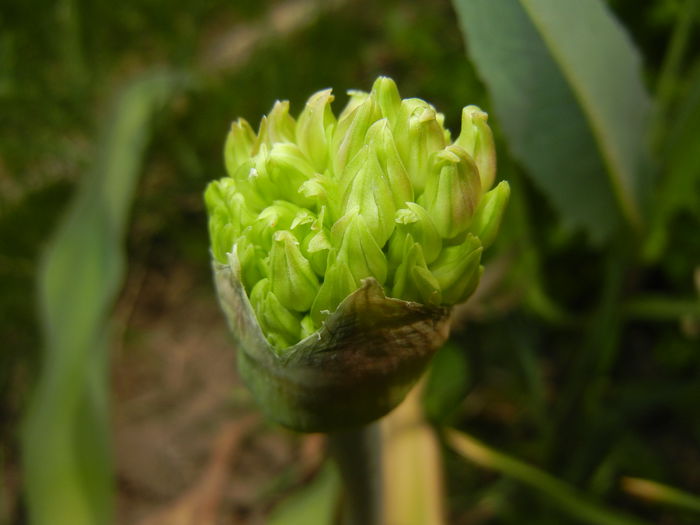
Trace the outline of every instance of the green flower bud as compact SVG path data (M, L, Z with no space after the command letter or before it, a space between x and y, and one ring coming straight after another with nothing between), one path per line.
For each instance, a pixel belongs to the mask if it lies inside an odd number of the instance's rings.
M479 263L483 249L478 238L469 233L466 239L461 245L445 247L435 262L430 266L430 270L443 292L443 301L453 304L465 301L473 292L477 285L481 274Z
M209 184L205 192L205 202L210 210L209 231L212 242L212 250L215 258L221 262L225 262L227 258L226 254L230 252L236 239L240 236L244 228L252 222L255 216L247 207L244 196L237 192L233 179L223 179L219 181L215 181Z
M237 223L237 232L250 223L255 216L248 208L245 197L238 190L237 185L233 179L229 178L225 178L220 180L209 183L205 192L205 203L210 210L221 210L229 217L230 221Z
M421 206L412 202L405 202L406 207L398 210L395 215L395 221L398 225L398 229L409 234L413 240L421 246L427 264L432 263L438 256L442 248L442 240L438 231L427 211Z
M291 231L298 241L302 241L308 234L316 218L310 211L285 201L276 201L271 205L264 209L244 232L251 241L268 253L272 246L273 234L282 229Z
M285 142L294 142L296 133L296 124L293 118L289 114L289 101L276 101L270 113L262 118L257 135L252 148L252 154L257 155L263 146L271 146L276 143Z
M313 201L303 195L299 190L302 185L314 176L314 171L304 154L297 145L290 143L276 143L271 148L270 152L265 158L265 169L275 190L274 194L276 198L286 200L305 207L311 206Z
M311 213L291 203L279 200L262 210L251 225L250 229L247 235L250 240L268 252L272 246L273 236L276 231L283 230L292 230L292 222L299 221L299 217ZM304 232L300 231L298 233L303 240Z
M406 245L410 243L411 244L415 242L409 233L406 232L404 228L397 227L395 231L390 238L387 244L387 256L390 272L390 276L393 276L397 267L404 261L404 255L406 252Z
M376 80L373 85L371 92L374 96L379 106L382 116L387 119L392 123L396 121L401 105L401 100L398 89L394 81L387 77L380 76Z
M365 423L382 415L398 404L423 371L430 357L447 337L449 306L466 299L478 283L482 247L493 242L509 193L505 182L484 195L493 178L493 148L484 114L473 108L464 111L461 137L451 146L443 115L419 98L402 100L392 79L380 77L369 92L350 91L350 100L336 121L330 106L334 95L327 89L312 95L295 123L287 102L276 102L255 133L243 119L233 124L224 149L228 176L209 185L205 193L217 293L238 343L239 372L269 416L280 423L301 431L331 430Z
M236 238L237 238L234 225L230 223L230 218L223 208L218 208L210 213L208 225L211 244L212 254L217 261L224 262L227 260L227 255L232 249Z
M312 319L310 315L307 315L301 319L301 339L305 339L305 338L310 336L316 332L316 326Z
M254 132L247 121L242 118L240 118L233 123L227 136L224 148L224 154L225 166L228 173L232 175L241 164L249 159L256 137Z
M395 209L394 196L389 181L381 167L376 154L369 146L365 146L356 156L352 163L358 165L358 170L348 182L343 199L343 210L345 215L356 213L362 216L365 220L366 226L375 238L379 246L383 246L389 238L395 227L394 218Z
M337 260L345 262L356 283L368 277L374 277L381 285L386 281L388 268L386 256L372 234L364 217L356 212L343 218L334 225L331 234L342 238L337 256Z
M413 200L413 188L407 172L399 154L387 119L381 119L374 123L367 132L366 141L370 150L376 154L379 165L392 192L396 208L403 207L406 202Z
M452 145L439 152L434 156L430 174L424 193L418 201L428 210L441 236L445 239L453 239L467 230L481 195L481 185L479 175L472 159L461 147Z
M261 144L254 166L250 168L246 177L248 186L252 192L256 192L264 201L269 202L275 200L286 200L302 206L308 206L313 202L299 192L300 186L314 175L313 169L302 152L295 144L287 143L276 143L271 146Z
M364 91L358 90L348 90L347 93L349 99L346 105L338 117L338 120L343 120L351 113L361 104L366 100L370 93Z
M268 116L263 116L260 123L255 141L254 141L251 153L254 156L258 155L260 151L263 146L269 146L271 142L268 134L269 120Z
M484 191L490 189L494 181L496 170L496 159L495 146L492 132L487 123L488 115L475 106L468 106L463 109L462 115L461 132L455 144L460 146L473 158L479 172L482 187Z
M271 111L268 116L267 137L269 144L288 142L294 142L296 134L296 123L289 113L289 101L276 101Z
M427 267L421 245L412 241L409 234L406 241L403 261L396 270L392 295L405 298L410 301L432 305L439 305L442 301L441 290L438 282Z
M336 123L336 119L332 112L330 104L334 99L330 88L316 93L310 97L297 122L297 141L303 152L307 155L316 171L322 172L328 167L328 156L329 146Z
M400 111L393 130L397 147L416 193L420 193L424 190L429 169L431 154L443 149L447 145L444 130L438 119L438 115L431 105L420 99L404 99L401 104Z
M309 234L305 237L302 243L302 252L309 261L312 268L318 276L323 277L326 272L328 253L332 246L330 239L330 233L324 224L326 207L322 206L318 216L311 226Z
M381 117L381 113L374 97L370 95L363 100L353 111L340 118L336 127L332 141L333 165L336 174L341 174L347 165L364 144L367 131L372 124Z
M312 306L310 314L317 326L320 326L322 320L330 314L336 311L339 304L347 297L358 288L358 284L348 266L347 261L337 259L332 252L328 257L332 262L327 268L324 280Z
M310 179L300 186L299 191L305 198L309 199L315 203L316 208L326 208L328 211L327 215L329 219L329 222L340 217L342 213L341 192L339 188L339 181L328 176L317 173Z
M259 146L254 162L250 168L245 172L240 168L237 172L237 176L246 189L246 195L260 197L256 200L262 201L263 205L279 198L281 193L275 183L272 179L271 174L268 170L270 145L264 143ZM241 168L248 166L244 165Z
M480 238L483 248L488 248L494 241L498 232L505 209L509 199L510 191L509 185L506 181L502 181L495 188L484 194L480 203L474 215L469 231Z
M257 171L255 167L255 163L251 158L240 164L229 177L221 179L217 182L227 181L236 191L241 193L244 197L247 208L254 212L258 212L269 204L267 197L260 192L255 182Z
M270 255L270 269L271 289L282 305L291 310L302 312L309 310L318 292L319 282L308 261L303 255L299 247L299 242L293 234L288 231L282 230L275 233Z
M241 266L241 279L244 285L247 290L252 290L256 283L269 276L269 259L265 250L261 247L251 242L248 237L244 234L234 243L234 249L237 259ZM230 254L227 254L227 260L230 260ZM250 226L246 231L250 231Z
M326 272L328 253L332 246L328 238L328 232L324 230L319 232L312 231L305 238L302 243L302 252L308 260L313 270L319 277L323 277Z
M445 118L444 114L440 112L436 112L436 119L441 128L443 128L444 137L445 139L445 143L448 144L452 142L450 129L444 128L444 124Z
M251 293L250 301L262 326L266 331L268 340L274 341L277 344L281 344L280 348L284 348L291 345L294 341L298 340L301 332L301 327L300 320L289 310L283 306L271 289L272 285L269 279L263 279L256 284Z

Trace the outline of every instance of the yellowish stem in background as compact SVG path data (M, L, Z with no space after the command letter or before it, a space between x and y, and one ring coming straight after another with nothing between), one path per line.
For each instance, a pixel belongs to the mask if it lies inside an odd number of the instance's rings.
M384 503L382 524L387 525L441 525L445 523L443 506L444 498L444 488L441 453L439 443L433 429L424 419L421 398L424 382L421 382L408 396L400 406L381 421L383 491Z

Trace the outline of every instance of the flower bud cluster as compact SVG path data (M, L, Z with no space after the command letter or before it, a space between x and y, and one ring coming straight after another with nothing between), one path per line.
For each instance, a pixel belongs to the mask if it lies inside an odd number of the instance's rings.
M330 89L313 94L296 120L289 114L289 102L278 102L262 120L257 134L243 118L233 123L225 144L225 164L229 176L210 183L205 193L213 258L224 265L236 260L244 286L263 332L273 347L283 350L318 330L326 317L368 277L378 280L388 297L430 305L452 305L466 300L477 286L482 270L480 263L483 249L493 242L509 195L508 183L502 182L492 189L496 166L494 145L486 114L473 105L463 108L461 132L454 142L443 124L444 118L432 105L418 98L401 99L394 81L380 76L369 93L352 91L349 102L337 118L331 110L332 94Z

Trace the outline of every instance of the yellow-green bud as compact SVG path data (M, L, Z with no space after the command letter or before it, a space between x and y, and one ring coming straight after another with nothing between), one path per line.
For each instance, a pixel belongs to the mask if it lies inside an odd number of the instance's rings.
M337 256L338 260L345 262L357 284L363 279L373 277L382 285L387 279L387 259L380 246L376 241L370 230L364 217L356 212L348 215L337 222L333 229L342 231L332 231L331 234L342 238Z
M250 158L251 152L256 139L255 133L245 119L240 118L233 123L227 136L224 148L224 157L226 169L230 174L234 173L237 167Z
M379 106L382 116L392 123L396 121L401 105L401 100L398 89L394 81L387 77L380 76L376 80L373 85L371 92L375 97Z
M353 89L347 91L347 95L350 97L346 105L341 112L338 117L338 121L345 119L345 117L354 111L360 104L364 102L369 95L369 93L361 90L351 90Z
M310 315L307 315L301 319L301 339L308 337L316 332L316 327L314 322Z
M374 97L370 95L363 100L353 111L340 118L334 132L330 154L334 156L332 160L336 174L341 174L347 165L364 144L367 131L372 124L381 117L378 105Z
M495 239L499 229L504 212L510 196L510 188L507 181L502 181L493 189L484 194L480 203L474 215L469 231L478 237L481 241L482 246L486 249L492 244Z
M375 122L369 129L366 136L366 141L370 150L376 154L377 160L393 195L394 205L398 208L403 207L406 202L413 200L413 188L407 172L398 152L388 119L384 118Z
M438 115L433 106L420 99L404 99L401 104L399 115L394 124L393 130L397 147L407 171L415 192L420 193L424 190L432 154L447 146L444 129L438 119Z
M254 243L268 252L272 246L273 236L275 232L282 230L293 230L302 240L307 232L298 225L309 225L306 229L307 231L310 227L309 223L313 221L313 217L310 212L291 203L281 200L277 200L271 205L262 210L256 218L251 224L247 237ZM297 228L291 228L294 223Z
M312 206L312 201L299 192L300 186L313 177L314 171L307 158L297 145L290 143L276 143L272 145L266 160L266 170L275 189L274 194L276 198L286 200L305 207Z
M243 231L254 219L255 215L248 209L245 198L241 193L236 190L236 185L232 179L224 179L209 183L205 192L205 202L210 211L209 230L212 241L212 250L215 258L221 262L225 262L234 244Z
M431 273L426 264L421 245L413 241L408 234L404 248L403 261L396 270L392 292L392 295L403 297L415 302L432 305L439 305L442 301L442 297L439 283Z
M209 232L212 242L211 248L214 259L220 262L225 262L227 259L227 255L232 250L235 240L237 237L234 225L230 222L230 218L223 208L219 208L210 212L209 223L208 221Z
M494 181L496 170L496 157L494 141L492 132L487 122L488 115L475 106L468 106L463 109L462 115L461 132L455 143L465 149L474 160L480 175L483 191L490 189Z
M430 271L439 284L440 288L443 292L443 300L454 304L465 301L473 292L478 283L481 272L479 264L483 249L478 238L469 233L466 239L461 245L445 247L437 259L430 267Z
M255 179L257 175L257 170L253 159L249 158L236 167L230 176L219 180L218 182L228 181L237 191L244 195L246 205L252 212L258 212L269 204L268 197L262 194L256 184Z
M270 144L274 144L284 142L294 142L296 133L296 124L293 118L289 114L289 101L276 101L271 111L268 116L267 139Z
M336 254L331 252L329 259L330 263L326 271L325 277L313 304L311 308L311 316L316 325L320 326L322 320L337 309L338 305L358 287L358 283L354 278L345 260L337 259Z
M445 256L464 244L468 232L480 238L483 247L494 240L509 193L505 182L489 193L495 170L495 149L485 113L472 105L463 109L461 135L450 145L450 133L444 126L444 115L427 102L416 98L402 99L392 79L379 76L369 92L349 91L350 99L336 121L330 106L334 98L330 88L311 95L296 121L290 114L288 101L277 101L269 114L261 120L257 135L243 118L233 123L225 144L226 166L230 176L209 185L205 197L210 216L209 226L214 260L225 265L235 245L242 280L247 294L263 279L270 278L275 301L311 319L319 330L323 311L331 312L367 278L373 278L397 299L450 306L465 294L445 291Z
M269 275L269 259L265 250L260 246L252 243L247 235L241 235L235 243L234 246L235 255L241 267L241 279L246 289L252 290L255 284ZM227 253L227 262L231 256Z
M412 202L405 202L405 207L396 211L395 220L398 229L411 235L412 239L421 246L427 265L431 263L438 257L442 248L442 240L438 231L433 221L426 210L421 206Z
M394 197L388 178L380 165L376 154L369 146L365 146L356 156L352 163L358 165L358 170L348 182L343 199L343 209L344 215L355 213L359 214L365 219L367 227L375 238L380 247L384 245L395 228L394 217L395 210Z
M310 97L299 117L297 124L297 141L300 147L308 157L316 171L323 172L328 165L329 151L329 146L336 123L336 119L332 112L330 104L334 99L330 88L316 93Z
M419 201L428 211L434 222L441 236L445 239L453 239L466 231L481 197L481 184L477 169L472 159L462 147L452 145L437 153L434 157L424 193Z
M224 149L228 176L209 185L205 194L215 278L220 302L239 344L238 370L266 412L276 421L300 431L331 430L369 422L396 406L423 371L432 353L446 340L450 306L467 299L478 284L482 249L493 241L508 197L508 184L502 183L489 193L495 170L493 141L483 112L470 106L463 114L462 132L453 144L441 113L422 99L401 99L393 80L381 76L368 92L353 91L337 120L331 111L332 93L327 89L312 95L296 121L290 114L288 102L278 102L261 122L256 135L242 118L232 125Z
M310 231L303 241L301 248L304 255L309 261L312 268L318 276L323 277L326 272L328 253L332 246L330 239L330 233L324 222L326 206L322 206L320 211L317 217L310 226Z
M291 232L282 229L274 234L270 257L270 278L272 291L286 308L300 312L308 312L319 289L319 282L308 261L303 255L299 247L299 242Z
M261 325L266 329L267 337L271 338L279 343L283 343L289 346L293 341L298 340L301 332L301 328L300 319L293 313L282 305L271 289L271 284L269 279L263 279L256 284L251 293L250 301L256 313Z
M327 175L317 173L310 179L300 186L299 191L304 197L314 202L316 209L325 208L328 210L328 218L339 218L342 214L342 207L340 185L340 181Z

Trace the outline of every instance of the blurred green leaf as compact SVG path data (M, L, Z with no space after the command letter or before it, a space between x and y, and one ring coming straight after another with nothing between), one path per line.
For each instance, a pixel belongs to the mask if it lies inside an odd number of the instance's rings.
M468 393L471 385L471 372L465 349L449 341L437 352L432 361L423 395L423 405L427 419L436 423L444 423L454 412Z
M623 219L637 228L643 223L645 204L649 190L645 169L647 123L650 110L650 101L641 78L640 58L625 31L610 14L602 1L552 0L453 0L470 54L493 97L495 109L514 154L528 169L530 174L559 212L566 226L583 228L595 242L609 239L620 227Z
M269 518L268 525L333 525L338 507L341 486L339 474L333 464L327 463L311 482L277 506Z
M542 318L552 323L564 323L570 321L570 314L565 310L565 306L557 303L547 288L546 273L544 268L543 251L540 247L542 232L537 230L533 215L533 208L538 207L527 198L524 176L513 167L511 162L507 158L499 163L499 171L512 187L510 202L504 220L500 237L495 246L504 252L508 258L515 258L518 264L511 264L508 278L512 288L521 291L524 302L528 308Z
M26 495L31 523L38 525L49 524L92 525L112 522L112 485L108 422L107 339L107 319L121 284L124 268L123 237L134 189L140 173L144 150L150 131L149 120L156 109L160 107L181 79L171 72L153 71L139 76L126 86L119 95L102 127L98 154L92 171L82 178L73 202L45 252L38 282L40 314L45 347L42 368L24 428L23 445Z
M650 235L645 246L645 256L650 260L656 260L663 255L668 242L670 222L677 214L684 212L693 214L700 218L700 156L698 152L700 148L700 63L693 76L687 93L681 101L677 110L674 114L673 123L665 136L662 151L664 166L657 196L653 210Z

